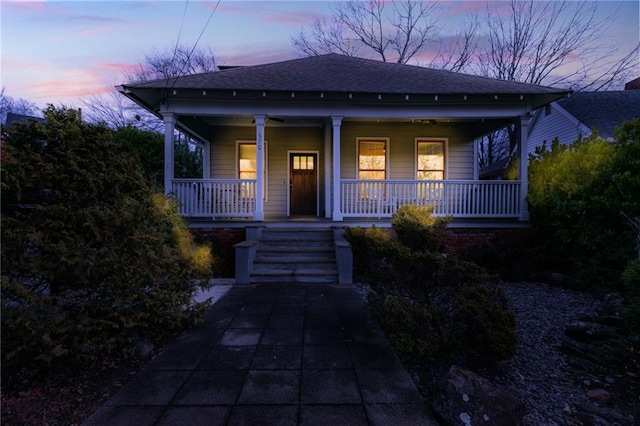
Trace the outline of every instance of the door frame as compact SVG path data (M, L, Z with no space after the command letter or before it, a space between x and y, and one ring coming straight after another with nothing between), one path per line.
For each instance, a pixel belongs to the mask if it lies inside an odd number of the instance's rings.
M291 178L291 154L316 154L316 160L315 175L316 181L316 212L315 216L318 217L320 210L320 198L319 200L320 192L319 172L320 162L320 154L319 150L288 150L286 162L287 166L286 193L286 213L287 217L291 217Z

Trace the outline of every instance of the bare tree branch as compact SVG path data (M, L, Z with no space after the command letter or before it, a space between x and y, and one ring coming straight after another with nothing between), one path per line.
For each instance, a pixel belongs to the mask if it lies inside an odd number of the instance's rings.
M123 72L123 79L133 83L161 79L168 79L183 75L217 71L215 57L211 49L198 49L194 51L188 47L179 45L173 48L162 51L155 49L144 57L133 72ZM164 125L158 118L112 89L107 95L95 96L81 100L86 107L85 117L90 121L106 123L110 127L115 129L128 126L134 126L145 130L162 131Z
M39 112L39 108L33 103L22 98L16 99L5 94L5 87L0 88L0 122L4 124L6 122L7 114L11 112L12 113L20 114L29 116L33 116Z
M606 88L627 74L634 65L633 59L638 53L638 46L621 60L611 61L611 56L617 51L616 47L606 46L602 36L612 24L615 13L602 15L597 2L581 1L558 1L548 2L511 0L509 14L504 14L493 2L487 5L487 44L477 49L475 61L470 70L476 74L522 82L593 90Z
M353 57L363 49L368 50L381 60L385 62L391 61L401 63L407 63L422 53L429 41L434 41L436 35L434 18L438 3L412 0L401 0L393 2L387 2L383 0L356 1L340 2L332 10L334 15L329 19L316 19L313 26L308 32L302 31L292 41L294 48L307 55L314 56L329 53L338 53Z

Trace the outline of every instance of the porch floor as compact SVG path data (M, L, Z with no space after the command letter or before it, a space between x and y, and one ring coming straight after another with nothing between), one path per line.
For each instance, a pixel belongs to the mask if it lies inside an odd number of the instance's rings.
M392 226L389 218L346 218L342 221L334 221L330 218L311 216L269 216L263 221L257 221L239 218L220 219L202 218L187 218L189 228L203 229L259 227L280 228L316 228L349 227L361 227L366 228L374 226L382 228L388 228ZM513 228L517 229L530 228L530 222L512 219L453 219L448 228L494 229L507 228Z

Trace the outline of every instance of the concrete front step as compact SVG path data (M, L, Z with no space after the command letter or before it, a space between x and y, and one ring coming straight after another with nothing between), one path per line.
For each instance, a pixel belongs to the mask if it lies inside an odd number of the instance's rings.
M289 283L293 282L306 283L332 283L337 282L338 276L336 269L320 268L314 269L301 267L296 269L255 269L251 275L251 283L268 282L278 282Z
M258 276L252 275L249 281L253 284L266 283L289 283L312 284L333 284L338 283L338 277L336 273L335 275L309 276L294 275L280 276Z
M257 256L254 260L252 273L250 277L251 283L268 282L281 282L288 283L292 282L307 283L334 283L338 281L333 234L331 230L278 229L268 229L263 229L257 250Z
M260 239L260 248L275 247L288 247L289 249L293 248L297 249L306 247L323 248L333 248L333 241L326 240L320 241L312 241L304 239L278 240L268 240Z
M311 256L295 253L288 256L276 255L264 253L260 253L254 261L254 264L313 264L324 263L335 264L335 256Z

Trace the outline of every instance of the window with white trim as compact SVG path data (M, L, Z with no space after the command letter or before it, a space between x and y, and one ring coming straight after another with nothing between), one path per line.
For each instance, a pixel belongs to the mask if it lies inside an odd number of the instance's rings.
M416 139L416 180L445 180L446 150L446 141L441 139Z
M257 166L256 143L255 141L238 141L236 153L237 163L236 161L237 175L237 179L257 179ZM265 150L263 177L263 198L266 199L267 194L266 190L267 186L267 154L267 144L265 140L264 146Z
M357 140L358 144L358 179L365 180L384 180L387 176L387 163L388 139L384 138L362 138Z

